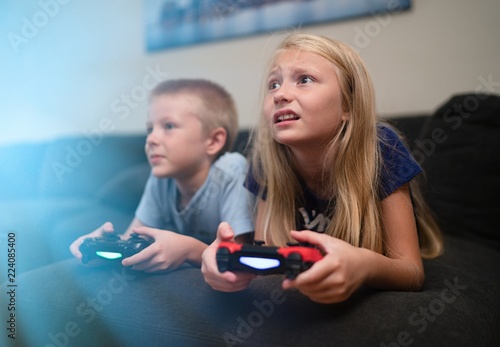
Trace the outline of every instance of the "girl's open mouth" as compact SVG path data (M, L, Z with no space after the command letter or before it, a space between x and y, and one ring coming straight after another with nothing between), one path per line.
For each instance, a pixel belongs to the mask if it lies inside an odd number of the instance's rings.
M274 115L274 124L279 123L287 121L292 121L300 119L300 117L296 114L290 110L283 110L276 112Z

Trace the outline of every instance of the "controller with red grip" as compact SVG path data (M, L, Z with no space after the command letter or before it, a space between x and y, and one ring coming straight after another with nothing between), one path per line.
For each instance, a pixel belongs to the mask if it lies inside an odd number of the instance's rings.
M216 257L218 268L220 272L231 271L238 271L247 272L260 275L285 274L286 278L294 279L302 272L310 268L316 261L321 260L323 256L318 248L297 244L290 244L286 247L274 247L262 246L263 242L256 241L254 244L240 244L232 242L221 242L216 253Z

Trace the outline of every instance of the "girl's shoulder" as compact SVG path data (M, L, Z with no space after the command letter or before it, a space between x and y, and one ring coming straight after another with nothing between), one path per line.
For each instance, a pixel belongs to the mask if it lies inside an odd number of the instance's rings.
M380 123L377 128L380 152L380 193L381 199L386 197L419 174L422 170L419 164L414 158L398 131L386 123Z
M389 124L381 122L377 124L377 133L379 145L383 156L390 155L396 155L398 154L404 157L408 157L413 160L413 158L407 145L402 135L393 127Z
M384 122L379 122L377 125L377 130L379 141L390 144L392 143L399 142L403 143L402 137L396 129L389 124Z

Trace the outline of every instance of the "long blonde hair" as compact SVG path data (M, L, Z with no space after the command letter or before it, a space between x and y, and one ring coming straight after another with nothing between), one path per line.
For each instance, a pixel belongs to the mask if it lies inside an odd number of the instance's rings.
M355 246L368 248L379 253L386 253L380 208L381 202L378 194L379 178L378 173L381 165L374 92L370 76L362 59L353 49L344 43L321 36L305 34L292 34L283 41L274 55L274 59L284 51L290 49L296 49L317 54L332 62L336 68L340 86L343 111L349 114L349 119L342 122L340 130L327 146L324 162L335 153L336 159L333 166L325 166L323 177L324 185L322 189L332 198L328 225L324 233L344 240ZM262 116L255 136L252 157L253 174L263 193L265 188L267 209L263 215L261 228L266 244L281 245L291 241L288 231L296 229L297 198L302 196L302 190L287 147L272 140L264 118ZM439 229L418 191L419 187L412 183L411 188L418 228L421 239L421 252L423 257L433 257L443 252Z

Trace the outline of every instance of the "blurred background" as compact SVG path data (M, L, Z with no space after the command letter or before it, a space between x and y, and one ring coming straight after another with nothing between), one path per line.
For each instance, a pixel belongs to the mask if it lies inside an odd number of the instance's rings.
M286 33L271 32L148 52L145 33L147 14L144 0L119 1L40 0L34 1L2 0L0 7L0 144L51 139L62 136L87 134L97 131L116 134L144 133L148 90L161 79L184 77L201 77L211 79L226 87L235 97L239 109L241 127L252 127L258 114L261 80L269 54ZM302 31L325 35L345 41L358 49L371 71L376 89L379 114L400 115L432 111L453 93L480 90L492 92L500 92L500 20L500 0L468 0L413 0L410 10L392 14L378 15L374 14L337 22L328 22L301 27ZM231 1L221 1L220 5L230 9Z

